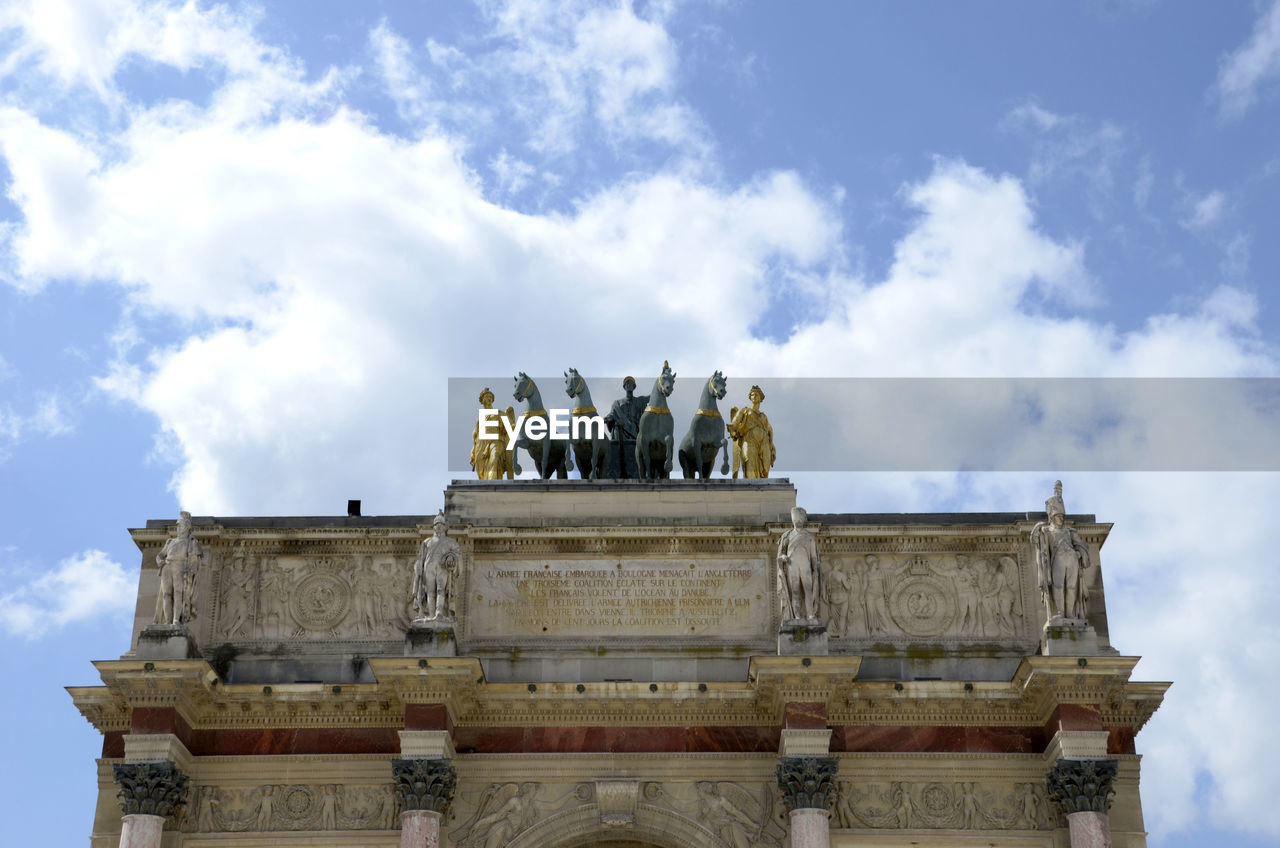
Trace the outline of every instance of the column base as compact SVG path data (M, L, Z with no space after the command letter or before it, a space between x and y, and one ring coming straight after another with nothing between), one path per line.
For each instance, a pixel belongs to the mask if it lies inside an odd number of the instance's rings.
M778 636L778 656L826 656L828 652L828 637L825 623L817 619L790 619L783 621Z
M411 623L406 633L404 657L448 657L457 656L457 647L454 629L456 623L452 618L432 620L417 619Z

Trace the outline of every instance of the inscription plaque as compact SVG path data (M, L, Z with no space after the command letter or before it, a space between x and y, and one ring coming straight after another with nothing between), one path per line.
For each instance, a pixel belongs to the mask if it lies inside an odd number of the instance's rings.
M477 561L471 571L467 602L467 629L471 638L545 637L549 638L666 637L743 639L768 637L771 625L771 597L768 565L764 558L666 559L570 559Z

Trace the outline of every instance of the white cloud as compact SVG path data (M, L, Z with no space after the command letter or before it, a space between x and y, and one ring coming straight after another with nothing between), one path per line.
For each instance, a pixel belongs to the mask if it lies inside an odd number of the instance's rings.
M1192 230L1205 230L1211 228L1221 220L1227 206L1227 196L1223 191L1215 190L1207 193L1190 201L1188 214L1180 222L1184 228Z
M29 412L16 411L11 403L0 403L0 462L4 462L18 445L34 438L47 438L65 435L74 430L65 398L53 392L40 392L32 400Z
M1269 8L1262 12L1248 41L1222 59L1216 83L1216 91L1223 114L1232 117L1242 116L1257 100L1260 89L1280 75L1280 2L1272 2Z
M370 44L373 49L378 70L402 118L418 121L424 120L431 114L430 81L413 66L411 45L392 30L384 19L370 34Z
M27 581L0 594L0 625L10 634L31 639L37 638L52 630L106 616L123 616L133 611L138 579L136 570L130 571L100 550L90 549L62 560L54 570Z
M1126 133L1114 123L1093 121L1077 115L1061 115L1045 109L1031 100L1011 109L999 123L1003 130L1027 135L1031 138L1032 156L1027 177L1033 186L1058 181L1078 181L1084 184L1091 211L1095 218L1102 218L1112 198L1116 181L1116 172L1127 145Z

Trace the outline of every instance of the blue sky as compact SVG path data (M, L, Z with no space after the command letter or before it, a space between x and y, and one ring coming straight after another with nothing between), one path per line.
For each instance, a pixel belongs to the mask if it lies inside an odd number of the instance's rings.
M138 556L123 529L185 509L201 514L336 514L358 496L369 514L434 513L445 483L442 399L447 377L515 373L655 374L665 358L684 376L712 372L764 376L1277 376L1280 190L1280 3L1098 0L1075 3L276 3L266 7L97 0L0 5L0 629L11 685L2 710L7 726L47 730L14 737L3 781L9 821L33 822L29 841L72 845L90 829L95 736L59 687L95 681L91 662L125 651ZM1274 474L1078 474L1065 479L1068 508L1117 523L1103 557L1114 643L1143 659L1138 675L1176 683L1140 741L1151 846L1275 844L1279 836L1275 664L1280 587L1267 528L1280 485ZM1045 475L795 475L802 503L817 510L1037 509L1053 483Z

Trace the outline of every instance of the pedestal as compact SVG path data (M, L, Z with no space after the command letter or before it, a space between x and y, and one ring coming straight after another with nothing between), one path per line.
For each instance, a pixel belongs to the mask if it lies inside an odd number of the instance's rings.
M437 848L440 844L441 813L425 810L411 810L402 814L400 848Z
M119 848L160 848L164 821L164 817L156 815L140 814L130 814L123 817Z
M138 659L153 660L180 660L201 658L198 647L189 629L184 625L161 625L153 624L145 627L139 635L135 655Z
M782 622L778 638L778 655L783 656L824 656L828 654L828 639L825 622L815 619L789 619Z
M425 620L421 619L413 621L407 630L404 653L406 657L447 657L457 656L457 647L454 630L455 620L450 619Z
M1042 654L1046 656L1098 656L1098 643L1096 630L1085 621L1077 619L1053 618L1045 624L1042 634Z

